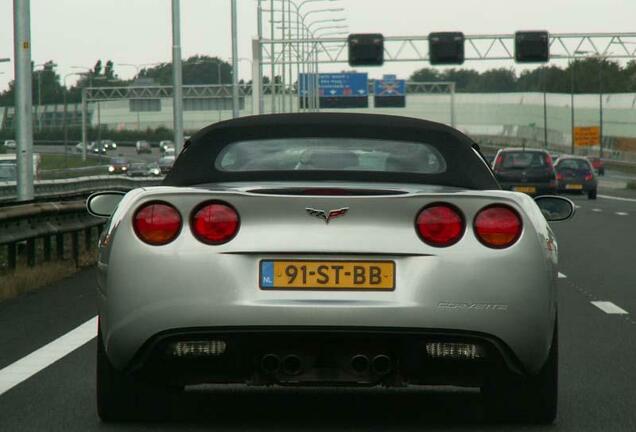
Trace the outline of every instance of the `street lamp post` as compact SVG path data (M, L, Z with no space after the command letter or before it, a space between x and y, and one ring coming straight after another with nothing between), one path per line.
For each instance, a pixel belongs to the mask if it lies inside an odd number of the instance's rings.
M231 0L231 15L232 25L231 23L232 31L232 70L233 74L232 79L233 118L239 118L239 100L238 77L239 72L238 67L238 55L237 32L237 4L236 0Z
M262 114L264 111L263 82L262 47L263 34L262 19L262 0L257 0L257 21L258 49L258 80L256 83L253 79L253 87L254 85L258 86L258 114ZM251 92L254 94L254 91Z
M574 85L575 83L574 70L576 63L576 55L581 54L583 55L589 53L586 51L578 51L578 50L574 52L574 60L570 62L570 74L571 106L571 153L575 155L575 119L574 96Z
M281 93L281 109L283 113L286 112L286 69L287 68L286 61L286 47L285 42L286 38L285 27L285 6L286 2L282 1L281 4L281 11L280 9L282 25L281 38L283 42L281 49L281 82L282 86Z
M38 130L41 130L42 127L41 122L41 114L40 110L42 105L41 82L41 78L42 72L46 69L38 70L40 71L35 70L39 67L43 67L46 66L46 62L42 64L36 64L33 68L34 72L38 72L37 76L38 80L38 102L36 111L37 115L38 122ZM56 64L52 64L53 67L57 66Z
M67 112L67 95L68 91L67 84L67 77L75 75L82 75L76 72L72 72L65 75L63 79L64 86L63 95L63 101L64 105L63 118L64 140L65 167L69 166L68 165L68 157L67 153L68 137Z
M86 90L85 86L82 90L82 160L85 161L87 160L87 141L88 137L87 128L87 111ZM76 69L84 69L86 70L85 74L89 80L89 86L92 87L92 69L86 67L78 66L71 66L71 68Z
M30 8L30 0L14 0L13 7L14 20L15 94L16 151L17 173L17 201L25 201L32 200L34 196L33 175L33 139L32 116L32 84L31 61Z
M180 0L172 0L172 39L173 97L173 114L174 144L177 155L183 146L183 96L182 79L181 44L180 9Z
M332 1L338 0L305 0L298 3L291 0L270 0L270 6L269 11L258 7L259 19L262 19L260 15L265 11L270 12L270 36L271 40L275 39L275 14L274 1L287 2L288 8L287 17L291 28L291 18L290 14L294 13L296 17L296 28L302 32L299 39L305 39L305 33L306 27L304 24L304 19L308 14L320 11L333 11L333 9L327 10L310 11L306 14L301 14L302 8L310 3L314 3ZM276 106L275 61L276 57L275 52L275 45L272 41L270 44L270 56L271 92L271 102L272 112L276 112ZM298 71L302 70L303 74L308 68L308 59L305 55L305 43L301 42L299 44L300 60L296 65ZM291 61L291 45L289 48L288 46ZM295 7L295 11L291 10L291 6ZM283 21L286 19L283 14ZM301 27L301 18L303 21ZM285 34L283 34L283 39L285 38ZM339 11L344 9L336 9ZM283 45L283 50L286 48ZM298 51L296 56L299 56ZM290 81L294 80L290 78Z
M601 55L599 58L599 69L598 73L599 87L599 157L603 159L603 135L604 129L603 106L603 88L602 84L603 74L603 66L605 61L605 57ZM612 53L605 53L606 56Z
M118 63L118 66L126 66L135 68L136 72L136 73L135 77L138 78L139 77L140 69L139 65L126 63ZM138 106L136 111L137 117L137 129L139 132L140 128L140 115L139 106Z

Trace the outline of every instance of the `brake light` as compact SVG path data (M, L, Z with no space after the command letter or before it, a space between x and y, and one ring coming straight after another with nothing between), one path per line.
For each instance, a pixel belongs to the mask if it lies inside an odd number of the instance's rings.
M240 223L239 216L235 209L226 203L216 201L201 204L192 214L191 227L193 233L197 239L206 244L217 245L225 243L231 240L238 232Z
M585 174L585 178L584 176L585 181L590 181L594 178L593 177L592 173L588 172L589 173Z
M499 168L500 166L503 162L503 155L499 154L496 159L495 163L494 168L495 169Z
M556 174L556 178L558 181L562 181L564 178L562 173L558 172Z
M436 203L427 206L421 210L416 219L416 229L421 239L426 243L432 246L441 247L446 247L455 244L463 235L465 228L465 223L463 215L456 207L446 203Z
M144 204L135 213L133 219L133 228L138 237L143 241L151 245L164 245L174 240L178 235L181 229L182 221L180 214L173 206L165 202L154 201Z
M553 160L550 154L545 154L545 162L547 166L552 167L553 167Z
M474 220L474 231L478 240L487 247L499 249L506 248L514 244L520 237L522 230L522 222L518 213L509 206L496 204L484 208L478 212Z
M330 196L338 196L353 195L352 192L345 189L335 188L308 188L303 190L303 194L306 195Z

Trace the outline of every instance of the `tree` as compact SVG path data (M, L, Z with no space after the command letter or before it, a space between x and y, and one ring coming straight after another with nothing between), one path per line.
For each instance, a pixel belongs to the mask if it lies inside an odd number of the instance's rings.
M457 69L454 68L444 71L440 78L441 81L447 81L456 82L456 91L480 91L478 88L479 76L479 72L471 69Z
M440 73L438 70L431 68L423 68L411 74L410 81L417 82L436 82L441 81L440 77Z
M513 69L498 68L485 71L479 77L479 87L485 92L512 92L516 90L516 75Z
M101 74L102 66L102 61L100 60L98 60L95 65L92 71L92 74L96 76Z
M232 68L230 64L216 57L195 55L185 60L182 65L183 83L187 85L216 84L228 84L232 82ZM150 68L145 68L141 70L138 76L140 78L151 78L160 85L172 85L172 63L163 63Z
M32 104L37 105L40 101L44 104L51 104L62 103L64 90L60 82L60 77L56 72L56 65L51 59L43 64L41 69L33 71L32 76ZM15 101L15 81L9 82L9 89L0 94L0 106L13 106Z
M117 76L114 72L114 65L112 61L108 60L105 67L104 72L104 76L109 80L116 80Z

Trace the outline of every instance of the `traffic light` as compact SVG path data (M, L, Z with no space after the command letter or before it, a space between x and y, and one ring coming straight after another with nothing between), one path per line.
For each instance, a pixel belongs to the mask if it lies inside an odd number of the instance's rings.
M349 65L354 66L379 66L383 64L384 58L384 38L382 34L350 34L348 37L348 51Z
M429 61L431 65L463 64L464 60L464 34L460 32L435 32L429 34L428 38L429 48Z
M548 62L550 57L549 50L549 33L546 31L519 31L515 33L515 61L521 63L544 62Z

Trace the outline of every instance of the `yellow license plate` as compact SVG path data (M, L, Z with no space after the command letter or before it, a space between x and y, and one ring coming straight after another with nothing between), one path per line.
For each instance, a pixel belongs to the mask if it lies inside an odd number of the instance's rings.
M579 184L567 184L566 187L566 189L573 190L579 190L583 189L583 185Z
M297 290L373 290L390 291L395 288L395 261L362 261L284 260L261 260L260 265L259 285L262 289Z
M518 187L514 187L514 191L526 193L536 193L536 188L534 187L516 186Z

